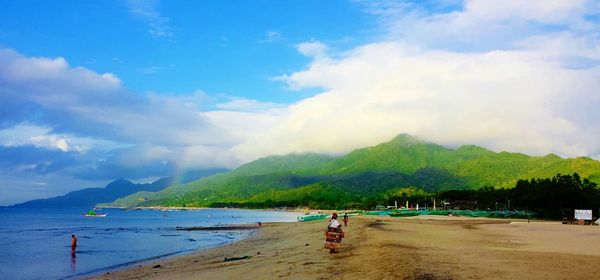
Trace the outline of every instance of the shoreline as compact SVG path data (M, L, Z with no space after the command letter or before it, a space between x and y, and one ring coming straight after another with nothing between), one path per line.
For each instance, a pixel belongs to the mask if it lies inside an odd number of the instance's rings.
M87 279L244 279L251 275L259 279L329 279L333 276L343 279L486 279L590 279L597 276L595 269L600 260L600 253L596 249L600 244L600 229L596 227L562 225L558 222L537 221L529 223L525 220L494 219L461 217L425 216L402 218L379 216L351 217L339 254L330 254L323 248L325 227L328 220L291 223L264 223L262 227L246 238L227 245L194 252L181 256L157 260L138 266L95 275Z
M165 261L186 256L207 250L218 248L250 238L255 234L260 227L257 222L247 222L243 223L218 223L211 226L174 226L169 228L176 232L205 232L208 234L229 235L233 234L236 237L226 241L214 244L204 244L200 245L196 248L170 252L165 254L152 256L121 263L99 268L92 271L84 272L74 275L69 276L64 279L86 279L113 272L130 269L142 266L146 266L156 262ZM219 210L220 211L240 211L257 212L261 210L249 209L227 208L187 208L181 211ZM165 207L149 207L138 210L160 211L164 211ZM298 221L295 219L278 223L294 223ZM276 212L270 209L260 209L266 212ZM290 213L297 214L296 212L285 211ZM261 222L262 225L270 222ZM171 210L176 208L167 208ZM117 209L124 209L122 208L114 208Z
M208 246L205 248L200 248L181 251L155 256L123 263L101 268L91 271L75 275L71 275L62 279L85 279L92 278L107 272L112 272L134 268L137 264L138 267L151 264L152 263L161 260L165 260L171 258L181 257L181 256L213 247L214 246ZM220 245L222 246L226 244Z
M75 275L65 279L105 279L110 276L136 269L153 267L161 262L178 262L183 259L197 255L201 255L211 250L215 250L232 245L236 243L242 242L256 235L260 229L277 224L298 223L295 221L293 222L268 222L262 223L262 227L254 227L250 228L236 229L232 230L228 228L237 228L241 225L229 225L209 227L188 227L190 228L177 227L176 230L188 230L193 231L197 230L202 231L242 231L251 230L245 237L229 242L215 245L211 245L189 250L182 251L164 255L147 258L100 269L98 271L90 272L79 275Z
M192 249L179 251L156 256L149 257L124 263L114 265L87 272L80 274L67 277L64 279L95 279L98 277L116 272L148 266L151 266L158 262L174 260L174 259L181 258L194 254L201 253L204 251L222 247L242 241L255 235L259 228L260 227L248 224L234 224L230 225L205 227L175 227L174 230L189 231L207 231L218 232L222 231L229 232L245 232L249 231L246 236L232 241L218 244L207 245ZM279 222L282 223L293 223L291 222ZM269 223L262 223L264 225Z

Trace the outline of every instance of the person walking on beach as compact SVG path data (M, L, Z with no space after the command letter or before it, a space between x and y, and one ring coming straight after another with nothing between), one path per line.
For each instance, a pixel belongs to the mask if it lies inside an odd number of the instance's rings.
M75 254L76 249L77 245L77 239L75 235L73 234L72 233L71 244L72 254Z
M348 221L349 218L347 213L344 213L343 222L344 222L344 226L347 227Z
M339 248L341 244L342 238L344 237L344 233L341 228L341 224L337 220L337 213L333 213L332 218L330 222L327 227L326 233L325 248L330 250L330 253L337 253Z

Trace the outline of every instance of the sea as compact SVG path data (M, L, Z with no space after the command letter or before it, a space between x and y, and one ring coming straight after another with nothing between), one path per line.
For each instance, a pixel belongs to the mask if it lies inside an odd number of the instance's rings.
M225 245L244 238L252 234L253 230L231 231L178 231L176 227L213 226L232 224L256 224L260 222L296 222L297 213L278 211L228 209L208 209L173 211L143 210L125 211L121 209L102 209L97 213L108 213L107 217L86 217L81 214L90 209L34 209L0 208L0 278L20 280L45 279L76 279L130 266L135 266L148 261L185 254L193 251ZM78 245L75 255L71 253L71 234L77 235Z

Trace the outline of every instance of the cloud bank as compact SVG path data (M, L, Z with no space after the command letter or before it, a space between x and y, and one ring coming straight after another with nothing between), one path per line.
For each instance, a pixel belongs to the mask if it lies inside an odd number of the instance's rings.
M288 112L269 130L236 147L236 151L250 159L269 152L312 151L343 153L357 147L375 144L389 139L400 132L409 133L444 145L478 144L498 151L503 150L539 155L554 153L564 156L591 156L600 159L600 112L600 93L596 90L600 84L600 25L593 18L600 13L600 4L596 1L466 1L447 12L436 12L436 6L421 7L409 2L378 1L364 3L367 11L379 16L383 39L342 53L326 55L327 46L317 42L309 42L298 45L299 52L314 59L305 70L278 77L291 89L324 88L324 92L290 106Z

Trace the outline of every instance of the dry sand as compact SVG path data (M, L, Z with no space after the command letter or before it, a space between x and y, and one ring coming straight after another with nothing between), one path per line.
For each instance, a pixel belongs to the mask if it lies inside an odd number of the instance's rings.
M323 248L325 221L318 221L298 223L278 223L266 224L251 237L227 246L198 252L191 255L179 257L97 276L96 279L355 279L588 279L600 279L600 226L579 226L548 222L528 223L524 221L513 222L506 220L429 216L401 218L364 216L351 218L341 250L338 254L331 254ZM224 262L224 258L240 257L251 256L251 258L234 261Z

